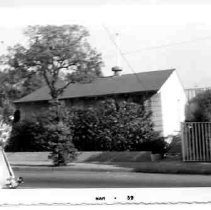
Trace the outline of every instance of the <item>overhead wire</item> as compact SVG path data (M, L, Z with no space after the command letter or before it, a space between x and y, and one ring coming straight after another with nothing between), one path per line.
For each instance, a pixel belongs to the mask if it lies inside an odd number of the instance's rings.
M139 82L143 86L142 82L137 74L130 63L121 50L113 38L108 28L103 24L102 25L102 26L108 35L108 36L110 40L116 48L120 54L122 58L123 58L130 69L136 77Z
M186 44L188 44L201 41L207 40L211 40L211 36L209 36L205 37L191 40L184 41L172 43L166 44L161 45L157 46L146 47L144 48L131 51L127 51L123 52L122 51L123 55L128 55L133 54L140 53L144 51L150 50L154 50L159 49L166 48L174 46L180 46ZM110 57L112 55L106 55L108 56L104 56L106 57Z
M122 54L126 55L136 53L138 53L146 50L150 50L163 48L175 46L179 46L182 45L196 42L201 41L207 40L211 39L211 36L209 36L207 37L201 38L190 40L178 42L166 44L161 45L157 46L148 47L132 51L127 51Z

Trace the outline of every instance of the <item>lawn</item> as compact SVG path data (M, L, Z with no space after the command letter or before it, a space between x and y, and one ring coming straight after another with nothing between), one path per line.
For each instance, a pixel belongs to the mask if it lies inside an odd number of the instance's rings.
M142 159L142 161L139 160L141 156L137 153L133 153L125 152L127 153L125 157L121 152L118 158L117 156L117 152L110 153L108 152L84 152L80 153L75 163L84 163L85 165L90 163L94 163L101 166L106 165L118 166L127 168L131 168L134 172L151 173L155 173L178 174L211 174L211 162L182 162L180 156L168 157L163 159L159 161L153 162ZM19 152L17 153L7 153L8 158L11 164L16 166L20 165L33 166L48 166L53 164L48 158L48 152ZM146 154L142 157L146 158ZM130 157L133 156L133 159Z

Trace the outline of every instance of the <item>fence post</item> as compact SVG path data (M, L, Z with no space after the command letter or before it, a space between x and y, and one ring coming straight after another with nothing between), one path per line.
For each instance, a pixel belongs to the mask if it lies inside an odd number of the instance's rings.
M185 125L184 124L186 123L181 123L181 145L182 149L181 147L182 151L182 157L184 162L185 160L185 143L184 140L185 142L184 135L185 137L184 133L184 129Z

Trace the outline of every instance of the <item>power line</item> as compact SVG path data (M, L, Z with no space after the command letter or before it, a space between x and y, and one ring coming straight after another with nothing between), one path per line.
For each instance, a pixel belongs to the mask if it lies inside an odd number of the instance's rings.
M123 53L125 55L136 53L146 50L151 50L156 49L169 47L173 46L177 46L186 44L195 42L207 40L211 39L211 36L207 36L209 37L199 38L197 39L184 41L178 42L167 44L165 44L157 46L148 47L132 51L128 51L127 53L127 51Z
M135 75L137 79L141 84L142 82L133 68L130 64L126 57L124 55L119 47L116 43L107 27L106 26L102 24L103 29L104 28L108 35L110 40L115 46L117 50L118 50L120 54L127 64L128 66ZM142 83L141 85L143 86Z
M148 47L140 49L134 50L135 51L130 51L122 52L122 54L127 55L139 53L143 51L152 50L166 48L174 46L178 46L187 44L196 42L200 41L209 40L211 39L211 36L209 36L207 37L201 38L190 40L178 42L166 44L161 45L157 46ZM110 56L106 56L106 57L110 57L111 55Z

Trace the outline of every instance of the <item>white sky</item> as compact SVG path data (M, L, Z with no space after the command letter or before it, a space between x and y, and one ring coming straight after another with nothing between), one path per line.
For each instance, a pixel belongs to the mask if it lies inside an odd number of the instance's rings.
M125 60L121 59L121 65L123 69L123 74L129 73L174 68L176 68L185 88L197 86L202 87L211 86L211 9L211 1L192 1L192 4L187 3L191 1L156 0L124 1L88 0L50 1L14 0L6 1L1 0L0 5L0 41L5 42L0 45L0 53L5 52L6 47L14 44L18 42L24 43L25 39L22 33L23 29L28 25L39 24L55 24L59 25L64 24L81 24L88 28L90 32L90 42L102 53L105 66L103 69L104 75L112 75L111 67L116 65L116 58L117 53L114 45L111 41L103 25L113 34L119 33L119 47L134 70L132 71Z

